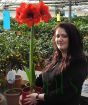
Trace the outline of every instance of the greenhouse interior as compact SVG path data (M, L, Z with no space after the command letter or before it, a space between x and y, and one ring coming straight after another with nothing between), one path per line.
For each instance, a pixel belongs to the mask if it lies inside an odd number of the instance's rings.
M58 102L58 105L88 105L88 0L0 0L0 105L54 105Z

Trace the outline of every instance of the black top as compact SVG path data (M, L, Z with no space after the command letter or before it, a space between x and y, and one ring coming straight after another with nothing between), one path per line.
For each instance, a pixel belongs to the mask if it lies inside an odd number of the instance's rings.
M83 83L86 78L87 74L87 64L86 60L82 59L84 60L72 60L69 66L61 73L57 75L56 76L55 71L59 68L57 68L59 64L58 61L52 69L46 72L39 76L36 80L36 85L41 86L43 86L44 92L45 93L44 98L44 102L40 105L44 104L42 105L55 105L57 102L57 105L79 105L80 97L82 86Z

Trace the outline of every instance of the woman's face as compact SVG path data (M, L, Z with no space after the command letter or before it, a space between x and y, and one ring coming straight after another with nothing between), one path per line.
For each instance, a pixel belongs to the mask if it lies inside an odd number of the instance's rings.
M55 40L57 48L62 52L63 51L67 51L69 44L69 39L67 34L65 30L64 29L59 27L60 28L56 29L55 36Z

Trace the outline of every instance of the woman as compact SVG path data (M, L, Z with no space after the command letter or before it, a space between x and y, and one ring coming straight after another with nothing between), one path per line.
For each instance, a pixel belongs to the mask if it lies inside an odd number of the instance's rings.
M60 23L55 29L53 39L53 43L55 51L52 58L51 63L49 60L49 64L46 67L44 71L36 80L36 85L39 86L43 86L43 90L44 90L42 94L34 93L27 95L27 97L25 100L25 104L28 103L30 104L28 105L34 105L41 101L41 104L39 105L55 105L56 102L57 104L58 105L79 105L80 97L81 90L84 79L85 80L87 73L87 63L86 58L83 52L83 49L82 40L79 33L77 29L73 24L69 23ZM21 102L21 98L20 96L20 100Z

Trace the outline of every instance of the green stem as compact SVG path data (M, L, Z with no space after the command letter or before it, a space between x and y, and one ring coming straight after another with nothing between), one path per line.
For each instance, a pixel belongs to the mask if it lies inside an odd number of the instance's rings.
M35 86L35 73L33 61L33 46L34 42L33 44L34 34L34 26L32 26L31 31L32 34L30 36L30 57L29 55L30 59L30 63L29 61L30 67L30 83L32 90Z

